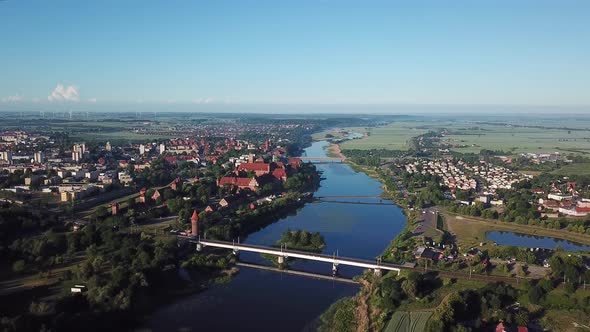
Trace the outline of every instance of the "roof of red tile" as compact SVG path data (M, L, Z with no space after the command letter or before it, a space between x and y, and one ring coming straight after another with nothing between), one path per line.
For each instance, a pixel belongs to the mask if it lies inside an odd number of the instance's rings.
M282 168L276 168L272 173L272 174L275 178L280 180L287 177L287 175L284 169Z
M238 170L251 171L263 171L270 172L270 164L264 163L243 163L238 166Z
M252 179L250 178L238 177L234 177L230 176L228 177L224 177L220 178L219 183L218 181L219 186L228 185L234 185L240 187L245 187L249 186Z

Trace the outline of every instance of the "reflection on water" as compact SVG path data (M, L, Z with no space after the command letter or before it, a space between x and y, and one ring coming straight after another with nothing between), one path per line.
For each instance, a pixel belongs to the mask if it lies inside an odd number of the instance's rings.
M355 294L359 286L257 270L242 268L239 274L227 284L214 287L202 293L180 300L176 303L161 308L147 324L154 330L167 331L185 328L194 329L264 331L300 331L312 325L315 319L337 299ZM320 202L307 204L295 215L287 217L251 235L242 242L263 245L273 245L287 229L301 229L321 233L326 241L325 253L358 258L373 259L383 251L389 243L405 226L405 217L399 207L392 205L363 205ZM347 164L323 164L317 166L325 178L315 196L379 196L382 192L380 182L361 173L354 172ZM291 263L295 269L327 274L331 274L331 264L298 260ZM305 151L307 156L318 157L325 156L326 142L316 142ZM256 254L242 252L239 259L247 262L268 263ZM357 275L362 271L358 268L339 266L339 273L345 276ZM354 198L353 201L380 202L380 198Z
M492 231L485 234L487 239L495 242L500 245L506 245L533 248L555 249L557 246L561 246L564 250L571 251L590 251L590 246L584 245L566 240L551 237L535 236L512 232Z

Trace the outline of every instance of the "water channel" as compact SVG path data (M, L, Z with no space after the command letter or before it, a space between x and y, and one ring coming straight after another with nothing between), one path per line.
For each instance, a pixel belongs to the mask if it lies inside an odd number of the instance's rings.
M519 233L498 231L492 231L487 233L486 234L486 239L496 242L498 245L515 246L530 248L535 248L554 249L558 246L560 246L567 251L590 251L590 246L585 245L573 242L567 240L550 237L528 235Z
M359 286L326 280L322 280L248 268L241 268L239 273L227 284L218 285L198 294L183 298L156 311L146 326L155 331L200 330L219 331L300 331L313 330L317 318L336 300L356 293ZM357 258L375 259L405 226L405 217L399 207L392 205L351 204L328 202L308 203L293 215L282 219L249 236L242 242L261 245L274 245L286 229L295 230L299 229L321 233L327 241L323 253ZM317 164L323 179L315 196L341 196L332 200L369 203L392 202L378 198L382 191L380 182L352 169L346 164ZM331 264L303 261L295 261L290 264L294 269L327 274L331 273ZM326 157L327 141L314 142L305 152L306 157ZM256 254L240 253L240 261L269 264ZM345 277L360 274L361 270L350 267L340 267L339 273ZM354 198L343 198L342 196L358 196Z

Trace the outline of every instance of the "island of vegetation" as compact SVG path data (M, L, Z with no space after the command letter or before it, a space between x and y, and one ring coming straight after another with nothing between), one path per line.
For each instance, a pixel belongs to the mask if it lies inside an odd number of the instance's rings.
M304 230L298 230L294 231L287 229L283 234L281 238L277 243L277 246L285 246L290 249L315 252L320 252L325 246L325 241L322 235L318 232L312 233L308 231Z

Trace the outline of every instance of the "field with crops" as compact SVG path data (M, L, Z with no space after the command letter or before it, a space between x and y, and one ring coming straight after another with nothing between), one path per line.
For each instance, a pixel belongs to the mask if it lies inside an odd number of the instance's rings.
M379 149L402 150L407 150L409 147L408 143L411 138L422 134L428 131L428 128L424 122L395 122L385 126L365 128L348 128L348 130L364 134L363 138L348 141L342 144L342 149Z
M392 316L384 332L420 332L425 330L426 325L433 312L429 311L408 312L396 311Z
M532 128L528 127L496 126L485 125L468 128L452 128L451 134L445 137L445 142L458 146L452 149L459 152L478 152L482 149L496 150L500 150L513 153L520 153L527 152L536 153L559 152L563 154L590 154L590 131L586 130L550 129Z
M421 120L394 122L384 126L374 127L343 128L333 131L334 136L338 137L337 132L341 130L362 133L364 137L345 142L341 145L341 149L377 149L408 150L410 139L429 131L446 129L448 133L444 136L442 141L453 146L452 150L464 153L478 153L481 149L502 150L508 154L527 153L542 153L559 152L566 155L573 154L590 156L590 120L580 120L576 123L570 122L538 122L530 123L524 120L515 120L509 123L454 119L437 119L425 118ZM321 132L313 138L322 139L327 132Z

